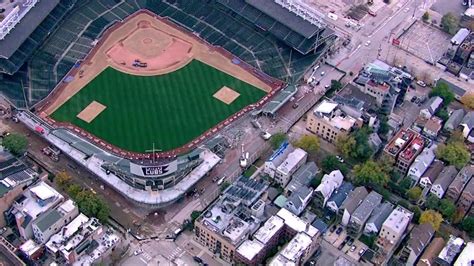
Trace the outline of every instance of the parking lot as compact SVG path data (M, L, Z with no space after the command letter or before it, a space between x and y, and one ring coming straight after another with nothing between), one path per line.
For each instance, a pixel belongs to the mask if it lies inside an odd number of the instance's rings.
M418 57L426 62L434 63L441 58L441 57L447 50L450 43L450 36L444 32L440 30L421 21L417 21L407 32L400 37L400 43L399 47Z
M324 239L327 243L331 245L342 253L349 257L355 261L358 261L365 250L367 250L367 246L358 240L348 235L345 229L341 226L337 226L337 230L336 228L332 233L331 231L332 229L326 232Z

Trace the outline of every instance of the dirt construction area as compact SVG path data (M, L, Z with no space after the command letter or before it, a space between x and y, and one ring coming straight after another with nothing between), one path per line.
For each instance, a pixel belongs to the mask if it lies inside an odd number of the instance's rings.
M49 116L107 68L111 67L119 71L133 75L146 76L163 75L177 70L185 66L194 59L204 63L256 87L266 92L270 92L273 88L268 84L250 73L242 67L236 64L227 56L198 38L174 26L169 22L145 12L141 12L128 17L124 22L115 25L107 30L101 40L88 56L74 72L66 85L58 88L51 97L47 98L40 109L40 115L44 117Z

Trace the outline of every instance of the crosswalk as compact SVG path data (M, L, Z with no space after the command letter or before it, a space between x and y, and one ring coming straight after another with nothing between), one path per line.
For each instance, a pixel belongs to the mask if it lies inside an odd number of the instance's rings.
M173 261L175 258L180 257L186 252L184 251L179 247L177 247L171 254L167 256L167 258L169 261Z
M153 259L152 258L147 252L146 252L144 252L141 254L142 258L144 258L147 262Z

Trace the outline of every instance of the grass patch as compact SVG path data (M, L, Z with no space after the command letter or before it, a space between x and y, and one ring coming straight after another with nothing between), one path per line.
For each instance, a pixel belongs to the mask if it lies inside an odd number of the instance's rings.
M136 76L120 72L110 67L106 69L52 114L52 118L58 121L69 122L86 130L112 144L126 150L137 152L144 152L151 149L153 143L164 152L184 145L246 106L261 99L266 93L262 90L199 61L194 60L186 66L174 72L165 75L151 76ZM106 109L88 124L75 116L94 100L106 106ZM213 97L214 93L224 86L231 88L240 94L236 100L228 105Z

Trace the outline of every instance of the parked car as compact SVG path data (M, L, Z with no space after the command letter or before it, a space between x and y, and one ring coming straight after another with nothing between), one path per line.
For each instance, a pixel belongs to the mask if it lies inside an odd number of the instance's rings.
M348 242L347 240L347 245L352 246L354 241L354 239L353 238L349 238Z
M323 71L319 74L322 76L326 75L325 74L325 72Z
M367 42L366 40L365 46L369 46L371 43L371 42L369 39Z
M336 157L340 163L344 163L344 159L340 156L338 154Z
M343 250L341 249L345 246L345 242L343 242L338 246L338 250Z
M203 262L203 261L200 257L194 256L193 255L193 260L198 263L202 264Z
M426 87L426 83L420 80L416 82L419 86L424 87Z
M338 235L344 230L342 229L344 228L340 227L336 230L336 234Z
M358 256L362 256L365 252L366 251L363 247L362 250L361 248L358 254L360 255Z
M352 245L351 249L350 247L350 252L354 252L356 250L356 246L354 245Z
M336 226L332 226L330 229L330 231L331 233L335 231L336 230Z

